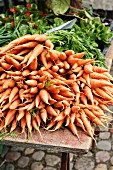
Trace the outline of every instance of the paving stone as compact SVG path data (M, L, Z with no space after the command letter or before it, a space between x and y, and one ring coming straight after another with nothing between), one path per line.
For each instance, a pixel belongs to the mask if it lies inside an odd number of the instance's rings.
M105 131L108 131L110 129L102 127L100 125L99 129L100 127L100 132L103 131L101 132Z
M25 155L29 155L33 153L33 152L36 150L32 148L28 148L26 149L25 149L24 153Z
M97 148L101 150L105 150L110 151L111 149L111 142L106 140L101 140L103 141L99 141L97 144Z
M4 145L3 148L2 152L0 156L2 158L8 153L9 149L9 147Z
M50 166L53 166L60 162L60 158L59 157L55 155L49 155L48 153L45 157L46 164Z
M9 152L6 154L6 158L4 158L8 161L6 162L11 162L15 161L19 159L21 155L19 152L15 152L11 151L13 152Z
M52 167L48 167L50 166L46 167L42 170L58 170L56 168Z
M92 152L89 151L89 152L83 155L84 156L88 157L92 157L93 153L92 155Z
M24 151L26 149L24 147L14 146L12 148L11 146L11 151Z
M43 168L43 167L42 163L38 162L33 162L31 166L31 170L42 170Z
M75 167L77 170L93 170L95 165L94 160L93 160L89 157L83 157L79 158L76 160Z
M43 158L45 154L45 152L43 151L39 151L35 152L32 156L33 159L37 161L41 161Z
M18 161L18 166L22 168L26 167L27 166L28 166L29 161L29 157L25 156L24 156L20 157L20 159Z
M109 139L110 135L110 132L100 132L99 136L101 140L102 139Z
M105 162L109 160L110 158L110 153L106 151L100 151L96 153L96 162L99 162L97 163L101 162Z
M111 164L112 166L113 164L113 155L110 160Z
M107 170L107 165L105 164L98 164L94 170Z
M13 164L9 163L8 163L5 168L5 170L14 170L15 168Z

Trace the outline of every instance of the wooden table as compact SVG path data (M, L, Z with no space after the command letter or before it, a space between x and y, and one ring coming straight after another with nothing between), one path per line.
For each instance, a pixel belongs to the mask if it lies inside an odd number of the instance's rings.
M63 130L59 130L54 132L47 131L42 129L40 129L42 136L42 137L38 134L40 133L34 132L32 135L29 139L29 140L26 139L27 135L28 134L20 134L18 130L14 132L17 134L17 137L15 138L8 136L1 142L3 144L12 146L12 145L28 147L37 148L44 150L50 150L62 152L61 165L61 170L69 170L70 168L70 162L69 155L70 151L72 153L78 152L83 153L87 153L92 143L92 141L91 137L87 136L82 130L78 129L80 140L75 136L67 129Z

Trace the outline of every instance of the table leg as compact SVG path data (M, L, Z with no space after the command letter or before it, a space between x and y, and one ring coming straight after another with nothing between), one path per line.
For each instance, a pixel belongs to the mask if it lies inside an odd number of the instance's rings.
M62 152L64 153L62 153L61 162L61 170L70 170L70 158L69 153Z

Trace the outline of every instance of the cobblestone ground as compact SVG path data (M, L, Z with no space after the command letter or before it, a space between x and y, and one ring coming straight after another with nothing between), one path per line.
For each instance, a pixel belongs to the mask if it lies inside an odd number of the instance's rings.
M30 148L19 147L11 146L5 146L4 144L2 153L0 155L0 170L23 170L21 169L30 170L60 170L61 157L61 153L57 152L50 151L46 151ZM88 153L83 155L79 154L74 154L70 153L70 170L113 170L113 127L111 124L109 130L100 128L100 132L97 138L96 137L97 145L93 148L91 147ZM113 75L113 67L112 65L111 72L112 77ZM113 107L109 108L113 111Z

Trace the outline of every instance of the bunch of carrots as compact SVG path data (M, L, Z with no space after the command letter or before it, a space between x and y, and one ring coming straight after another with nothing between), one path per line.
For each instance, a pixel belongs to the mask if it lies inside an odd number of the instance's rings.
M94 130L92 124L101 126L106 127L105 124L109 122L109 117L103 111L113 112L108 109L107 105L113 105L113 85L111 80L113 80L107 69L100 67L94 66L95 59L89 59L83 60L82 58L85 54L85 52L77 53L75 54L73 50L68 50L64 52L59 52L54 50L54 46L47 36L43 34L35 34L33 35L26 35L22 37L18 38L14 40L4 47L0 48L0 120L0 131L8 127L10 132L14 131L18 126L21 128L21 132L24 133L27 131L31 134L33 130L40 132L38 128L43 127L47 130L54 131L62 127L68 127L72 132L75 135L79 138L77 127L78 126L83 129L84 132L93 138Z

